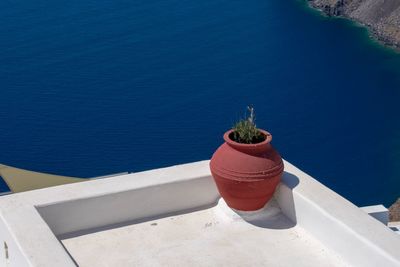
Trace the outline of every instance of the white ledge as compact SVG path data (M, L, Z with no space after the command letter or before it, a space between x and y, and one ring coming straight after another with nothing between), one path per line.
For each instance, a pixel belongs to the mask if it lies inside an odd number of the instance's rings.
M126 265L137 263L152 265L158 263L201 265L205 266L220 263L220 256L232 250L234 245L228 238L236 231L249 236L242 242L244 251L258 245L263 246L261 258L270 259L269 255L279 256L281 261L269 262L269 267L283 262L301 265L302 260L310 266L320 266L322 258L329 259L329 266L400 266L400 257L398 251L400 244L400 236L395 233L348 201L289 163L285 161L285 171L282 182L275 194L274 198L262 214L256 215L231 214L221 203L217 205L219 196L209 171L208 160L172 167L37 190L0 197L0 241L7 244L9 257L0 256L0 266L38 266L42 267L65 266L94 266L96 257L88 257L90 250L83 254L82 242L93 250L100 249L94 240L100 239L106 244L116 244L120 242L132 245L134 250L144 253L132 254L129 246L119 254L111 245L108 258L101 258L103 263ZM207 253L200 258L206 261L195 261L197 253L190 258L166 253L158 255L156 249L174 244L175 253L187 252L193 254L192 248L197 248L200 242L205 243ZM143 233L156 243L148 243L147 247L133 242L128 233ZM200 229L196 228L196 221L205 222L214 219L215 227ZM159 239L168 231L175 231L178 242ZM251 258L232 254L237 264ZM218 240L225 240L227 245L221 247L211 239L218 236ZM191 238L195 232L203 238L199 241ZM169 223L174 218L182 225L176 229L176 223ZM291 241L289 237L296 235L300 238ZM283 241L288 249L279 246ZM162 223L164 227L150 227ZM187 232L179 233L183 228ZM217 225L224 225L223 230Z

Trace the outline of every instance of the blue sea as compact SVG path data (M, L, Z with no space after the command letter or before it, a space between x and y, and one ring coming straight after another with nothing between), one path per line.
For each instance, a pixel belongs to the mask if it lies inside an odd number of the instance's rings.
M210 158L215 149L223 142L221 135L243 116L247 105L254 105L257 116L257 125L273 133L273 143L283 157L358 205L384 203L387 207L400 196L400 55L370 39L367 30L346 20L327 18L307 7L305 1L297 0L200 0L82 0L56 1L1 0L0 9L0 163L37 171L81 177L91 177L127 171L133 172ZM2 190L8 190L3 183Z

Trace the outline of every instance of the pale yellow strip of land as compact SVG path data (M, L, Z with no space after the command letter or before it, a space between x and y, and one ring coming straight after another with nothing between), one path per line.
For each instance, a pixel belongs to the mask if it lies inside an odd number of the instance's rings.
M60 185L79 182L83 181L87 181L87 179L74 177L56 175L31 171L0 164L0 175L4 180L7 184L10 189L13 193L22 192L37 189Z

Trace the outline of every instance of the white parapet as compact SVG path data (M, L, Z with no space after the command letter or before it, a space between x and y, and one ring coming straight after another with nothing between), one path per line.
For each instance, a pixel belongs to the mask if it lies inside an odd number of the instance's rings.
M400 235L400 222L398 221L396 222L390 222L388 223L388 227L395 232L395 233Z
M261 213L252 214L236 212L223 205L209 171L209 160L171 167L37 190L0 197L0 241L4 250L0 255L0 266L20 267L29 266L47 267L80 266L99 266L99 262L113 266L155 265L200 266L220 265L225 262L228 266L239 266L246 262L256 265L281 266L389 266L400 266L400 236L345 199L286 161L282 181L273 198ZM254 250L259 254L255 259ZM240 249L241 253L232 253Z
M387 208L380 204L381 205L376 205L361 207L362 210L371 216L385 225L388 225L389 221L389 211Z

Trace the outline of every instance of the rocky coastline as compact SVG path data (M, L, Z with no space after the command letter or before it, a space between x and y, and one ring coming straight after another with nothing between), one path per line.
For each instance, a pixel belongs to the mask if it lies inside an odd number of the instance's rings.
M311 6L320 10L329 16L338 16L348 18L368 27L373 36L386 45L400 50L400 0L307 0L310 5Z
M389 209L389 220L392 222L400 222L400 198L394 203L393 204Z

